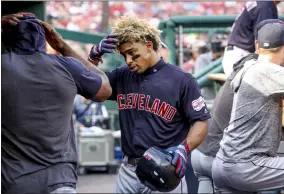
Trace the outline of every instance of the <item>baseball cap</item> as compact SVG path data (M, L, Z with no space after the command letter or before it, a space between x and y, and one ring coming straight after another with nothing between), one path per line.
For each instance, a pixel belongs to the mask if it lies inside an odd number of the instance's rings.
M262 48L267 49L272 48L276 48L284 45L284 23L282 22L278 22L280 23L269 23L263 26L258 32L258 41L261 49Z
M256 40L258 40L258 31L265 25L269 23L281 23L284 21L277 19L268 19L264 20L257 24L257 25L254 30L255 41Z

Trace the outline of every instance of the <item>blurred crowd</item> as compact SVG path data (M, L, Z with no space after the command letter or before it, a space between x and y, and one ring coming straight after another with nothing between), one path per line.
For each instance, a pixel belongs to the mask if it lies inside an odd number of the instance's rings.
M119 16L129 13L148 20L153 26L157 26L161 20L165 20L173 16L182 15L198 16L205 15L236 15L240 13L246 1L242 1L234 2L235 1L212 2L184 2L162 1L158 1L154 2L150 1L140 2L126 2L108 1L108 22L109 26L112 26ZM46 1L46 10L48 22L56 27L68 29L68 30L95 33L102 32L102 26L103 8L103 2L97 1L68 1L64 2L54 1ZM208 38L207 34L184 34L185 53L183 69L189 72L192 72L195 59L201 53L205 53L208 46ZM92 44L83 44L72 41L68 41L77 52L82 56L87 57ZM284 13L284 6L283 3L278 7L279 13ZM50 48L48 48L50 53L55 52Z
M158 1L154 2L150 1L142 2L116 2L110 1L108 6L109 12L109 23L112 24L120 16L130 12L148 20L154 25L158 25L161 20L165 20L172 16L181 15L189 15L193 16L206 15L235 15L239 13L246 1L236 2L232 1L214 2L186 2ZM69 30L95 32L100 32L102 28L101 26L102 16L102 2L98 1L71 1L67 2L49 1L47 3L47 10L48 18L52 20L53 24L58 27L66 28ZM284 14L284 7L280 5L279 12Z
M190 15L194 16L203 15L234 15L239 13L245 2L169 2L162 1L154 2L149 1L145 2L115 2L109 1L109 23L111 24L115 22L116 18L127 13L132 13L148 20L154 25L158 25L161 20L165 20L172 16L181 15ZM102 16L102 2L94 1L68 1L70 2L47 1L47 10L48 18L52 20L53 24L58 27L66 28L69 30L94 32L100 32L102 28L101 26Z

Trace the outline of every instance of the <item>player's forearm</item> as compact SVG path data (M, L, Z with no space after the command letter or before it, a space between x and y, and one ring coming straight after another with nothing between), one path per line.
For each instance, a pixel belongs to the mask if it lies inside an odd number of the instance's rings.
M103 83L105 82L109 83L108 79L104 72L102 71L90 62L79 55L65 42L64 41L64 46L62 50L60 52L63 56L76 58L78 60L82 63L83 63L85 67L91 71L96 73L100 75L102 78Z
M208 121L206 120L204 121L199 121L195 122L195 123L191 128L187 136L186 141L190 149L193 150L199 146L205 138L207 134L208 130Z

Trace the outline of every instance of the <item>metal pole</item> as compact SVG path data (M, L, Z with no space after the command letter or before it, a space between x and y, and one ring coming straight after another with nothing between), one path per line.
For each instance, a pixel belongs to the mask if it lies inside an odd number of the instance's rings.
M172 64L176 64L176 33L174 29L175 27L175 25L170 19L167 23L167 25L165 35L165 40L169 50L169 63Z
M178 65L181 67L183 63L183 28L181 25L178 27L179 41L179 47L178 52L179 50L179 56Z
M108 24L109 16L109 3L108 1L104 1L100 3L102 3L103 12L102 13L102 17L101 24L102 28L101 32L106 33L108 32L108 28L109 22Z

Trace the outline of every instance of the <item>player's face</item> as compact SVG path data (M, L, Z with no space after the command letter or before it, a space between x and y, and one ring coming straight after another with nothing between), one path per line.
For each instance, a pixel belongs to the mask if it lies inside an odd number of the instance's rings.
M150 65L150 58L152 50L152 44L151 42L143 43L138 42L134 43L127 42L119 46L119 50L122 56L124 56L126 63L132 72L139 74L143 73Z

